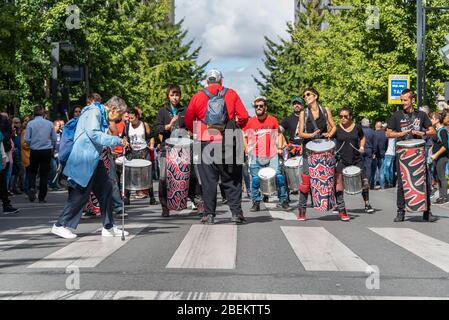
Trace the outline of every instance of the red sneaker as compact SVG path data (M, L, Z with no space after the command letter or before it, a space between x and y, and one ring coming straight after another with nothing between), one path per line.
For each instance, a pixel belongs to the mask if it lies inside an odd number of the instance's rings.
M346 210L341 211L339 212L339 216L342 221L349 221L350 219L349 215L346 212Z
M301 221L306 221L306 210L304 209L300 209L302 208L298 209L298 220Z

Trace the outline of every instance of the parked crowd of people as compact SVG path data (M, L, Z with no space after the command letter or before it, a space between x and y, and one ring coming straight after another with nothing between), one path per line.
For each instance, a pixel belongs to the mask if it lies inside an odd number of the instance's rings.
M181 86L169 85L166 92L166 104L159 110L154 126L143 121L142 111L139 107L129 108L123 99L115 96L105 102L99 94L91 94L85 107L78 105L73 107L67 119L50 122L43 106L35 106L33 115L11 119L8 114L2 113L0 119L0 133L2 162L0 166L0 191L5 215L20 211L11 205L10 198L24 193L31 202L47 203L47 190L68 190L68 200L52 232L67 239L77 237L71 230L76 229L84 211L84 217L102 217L104 236L117 236L123 233L114 223L114 217L124 217L123 204L129 205L132 196L137 199L149 198L151 205L158 205L153 188L138 191L133 194L129 191L121 192L121 171L116 162L123 154L126 159L144 159L152 162L152 178L158 181L158 195L163 217L168 217L174 205L174 193L181 202L176 204L177 209L189 198L193 209L199 211L202 223L214 224L217 201L217 186L219 186L224 203L228 204L232 213L232 222L246 223L242 207L242 193L252 199L251 212L259 211L261 202L268 202L268 195L261 192L261 169L272 168L276 188L279 208L290 210L290 194L299 194L298 220L306 220L307 199L310 194L315 208L324 211L333 209L343 221L350 221L344 202L344 171L349 167L360 168L361 192L366 213L375 212L369 201L370 190L398 187L398 215L394 221L403 221L405 212L404 193L410 192L400 167L404 162L397 151L398 142L413 139L424 139L424 177L428 191L423 192L428 199L427 206L419 207L427 221L434 221L430 208L430 199L438 190L439 196L434 202L440 204L447 203L449 144L448 146L449 111L431 112L426 106L416 111L413 91L405 90L401 97L404 109L398 111L385 123L378 121L373 126L368 118L362 119L360 125L355 122L352 108L344 107L338 110L338 125L329 109L320 104L320 93L313 87L303 89L303 95L291 98L291 115L280 121L271 114L267 99L261 95L253 101L255 116L251 118L237 93L232 89L223 86L223 75L217 69L207 73L207 87L193 96L187 108L181 104ZM191 140L189 165L190 173L187 190L174 190L168 187L178 172L167 172L174 169L170 149L176 147L169 139L182 137ZM301 179L298 188L289 188L284 169L285 160L301 157ZM321 159L314 157L313 147L307 148L309 142L317 143L317 147L326 147L325 143L318 145L321 141L332 143L330 155L319 149ZM332 170L332 174L320 172L325 181L318 182L316 173L320 171ZM65 134L71 131L73 136L67 150ZM195 149L200 151L202 159L197 163ZM212 151L219 144L221 152ZM225 132L232 132L229 139Z

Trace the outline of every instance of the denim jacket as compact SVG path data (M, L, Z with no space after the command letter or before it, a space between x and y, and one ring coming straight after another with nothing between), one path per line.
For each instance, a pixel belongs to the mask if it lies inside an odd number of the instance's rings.
M113 147L118 145L122 142L119 137L110 135L106 133L108 129L108 118L105 106L98 103L96 103L84 108L78 121L75 133L73 148L68 159L66 166L63 173L69 178L69 182L74 182L80 186L86 188L96 169L101 156L101 153L104 147Z

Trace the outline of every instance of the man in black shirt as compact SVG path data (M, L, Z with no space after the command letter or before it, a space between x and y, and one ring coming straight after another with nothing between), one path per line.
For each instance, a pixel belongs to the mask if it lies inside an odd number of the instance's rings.
M436 133L428 116L423 112L414 109L415 95L411 90L407 89L401 93L401 99L403 110L396 111L388 121L387 132L387 138L396 138L397 140L422 139L429 137L434 136ZM397 206L398 208L397 216L394 221L396 222L400 222L404 221L405 215L405 203L404 190L402 180L398 170ZM430 187L432 186L427 185L427 210L423 214L423 219L426 221L433 222L437 220L432 214L430 210ZM398 169L399 167L399 157L395 157L397 158L396 163ZM430 174L426 169L426 175Z
M297 145L302 145L302 139L298 137L298 130L299 116L302 110L304 110L305 103L303 99L299 97L292 98L293 114L285 118L281 123L280 129L282 133L287 134L288 138L288 142Z

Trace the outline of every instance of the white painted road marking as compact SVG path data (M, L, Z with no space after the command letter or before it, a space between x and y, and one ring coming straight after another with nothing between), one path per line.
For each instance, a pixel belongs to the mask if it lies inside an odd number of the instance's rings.
M347 300L444 300L449 300L449 297L431 297L409 296L365 296L343 295L286 294L254 293L218 292L187 292L165 291L96 291L60 291L40 292L4 291L0 291L0 300L121 300L129 299L136 300Z
M6 250L24 243L38 236L49 234L51 227L50 225L45 226L41 225L41 226L26 227L22 227L6 231L0 233L0 252Z
M449 244L421 233L409 228L368 228L377 234L401 247L441 269L446 272L449 272Z
M27 268L66 268L69 266L75 266L81 268L91 268L95 267L109 256L131 240L136 235L149 225L147 224L139 224L136 223L125 226L125 230L129 231L130 235L126 237L126 241L122 241L120 237L102 237L100 233L82 237L57 251L51 254L31 265Z
M367 272L368 264L342 243L334 236L325 229L321 227L281 227L294 252L304 267L306 271L337 271L360 272Z
M189 231L176 251L169 262L166 267L171 268L218 269L235 269L236 265L237 241L237 226L233 225L192 225Z
M274 203L264 203L265 206L268 210L271 216L276 219L286 220L295 221L297 220L297 216L292 212L285 211L279 210L272 210L276 208L276 204Z

